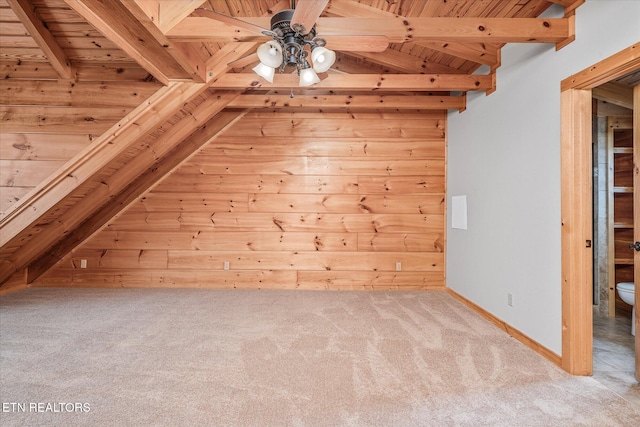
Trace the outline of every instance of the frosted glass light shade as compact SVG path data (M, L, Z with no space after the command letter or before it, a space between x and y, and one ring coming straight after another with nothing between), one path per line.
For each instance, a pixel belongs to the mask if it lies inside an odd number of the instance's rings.
M300 87L309 86L317 83L321 81L314 69L310 68L300 70L300 74L299 85Z
M278 42L273 41L269 41L259 46L257 50L257 54L262 64L263 64L272 68L276 68L280 66L283 60L282 49Z
M273 83L274 76L275 72L275 68L270 67L262 63L260 63L252 69L257 74L266 80L271 83Z
M331 66L333 65L336 59L336 55L335 52L320 46L313 48L311 55L314 70L319 73L328 71Z

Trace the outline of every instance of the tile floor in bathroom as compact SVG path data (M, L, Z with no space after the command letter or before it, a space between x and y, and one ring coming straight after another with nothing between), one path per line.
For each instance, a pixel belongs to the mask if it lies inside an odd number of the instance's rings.
M631 326L631 314L618 310L615 318L604 317L600 316L594 311L593 362L593 378L628 400L640 406L640 384L635 380L634 337L630 334Z

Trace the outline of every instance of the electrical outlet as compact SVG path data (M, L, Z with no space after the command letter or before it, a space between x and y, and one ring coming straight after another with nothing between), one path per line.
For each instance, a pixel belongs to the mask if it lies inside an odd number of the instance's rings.
M402 271L402 263L400 262L396 262L396 271Z
M229 262L228 261L224 261L224 270L229 270L230 266Z
M508 305L512 307L513 305L513 297L511 293L508 293Z
M81 259L80 268L85 269L87 268L87 260L85 259Z

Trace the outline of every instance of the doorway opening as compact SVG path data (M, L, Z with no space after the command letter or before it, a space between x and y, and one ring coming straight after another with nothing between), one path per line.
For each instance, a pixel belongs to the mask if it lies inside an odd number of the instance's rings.
M640 45L636 44L564 80L561 85L561 126L562 254L562 365L565 370L575 375L591 375L593 371L593 262L592 159L592 89L630 73L640 70ZM634 102L640 103L640 89L636 88L634 92ZM640 358L636 358L636 377L640 376ZM640 354L640 340L635 340L635 353ZM640 296L635 292L636 310ZM638 121L639 114L637 109L633 119ZM634 235L635 241L640 240L638 235ZM633 178L638 181L638 172ZM639 254L633 256L640 261ZM638 208L633 214L638 216Z
M631 388L636 384L634 368L634 338L632 334L632 306L623 301L616 289L616 283L634 283L634 250L630 248L634 242L634 220L633 216L634 198L633 87L640 82L640 71L616 79L592 89L593 218L593 377L617 393L640 404L640 395Z

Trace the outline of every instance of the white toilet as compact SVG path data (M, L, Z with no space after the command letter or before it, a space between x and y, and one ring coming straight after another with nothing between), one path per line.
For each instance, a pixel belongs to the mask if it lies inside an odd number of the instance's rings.
M635 336L635 309L634 305L635 299L635 290L634 283L630 282L621 282L616 285L616 288L621 299L626 303L632 306L632 323L631 334Z

